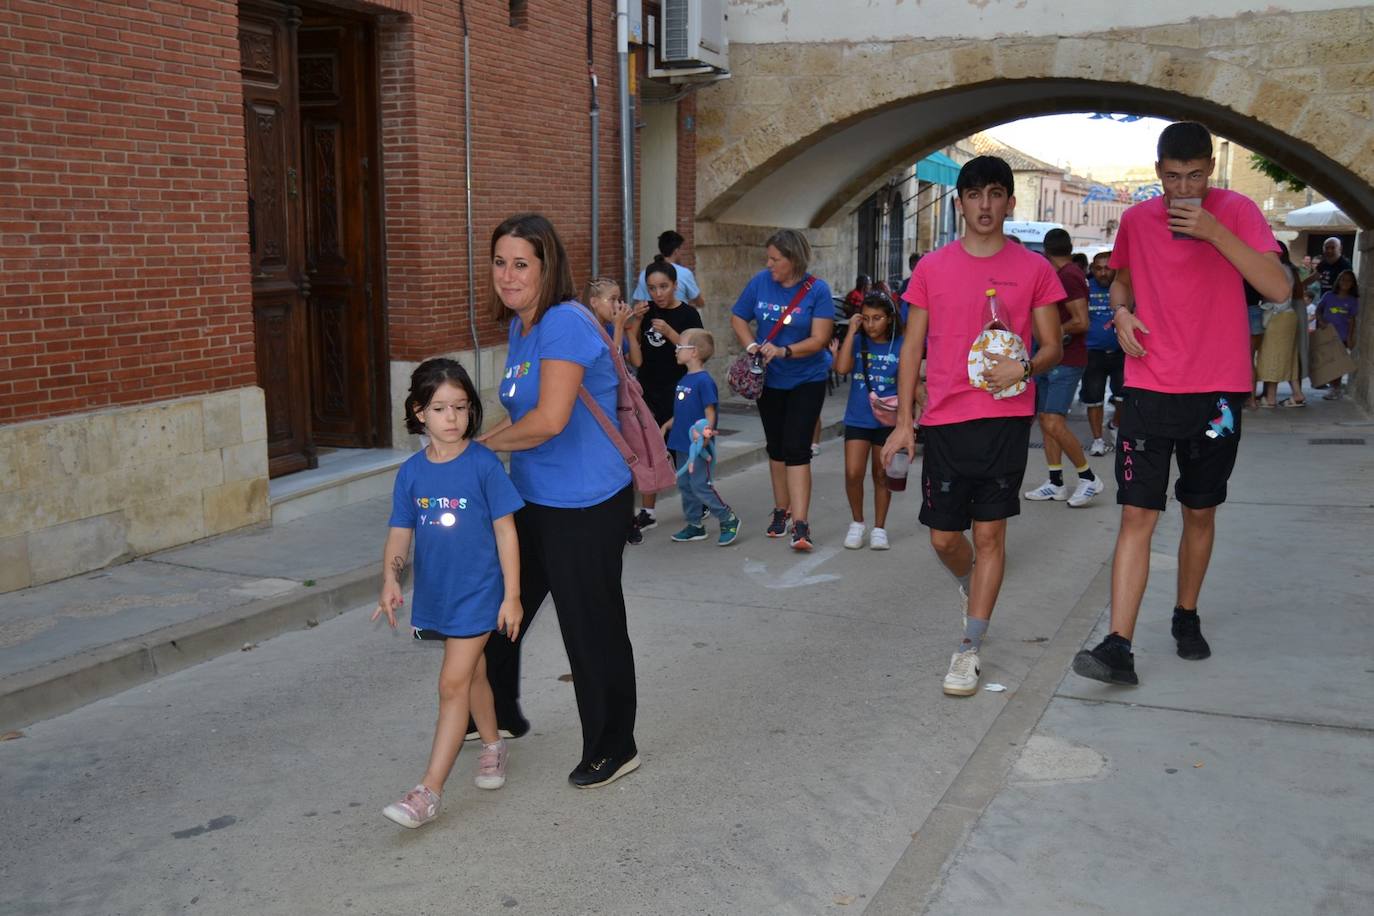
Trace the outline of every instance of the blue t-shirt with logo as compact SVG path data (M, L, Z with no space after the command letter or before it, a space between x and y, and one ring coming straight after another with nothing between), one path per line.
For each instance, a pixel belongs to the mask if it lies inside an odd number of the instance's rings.
M518 421L538 404L541 360L564 360L584 367L583 383L612 423L617 423L618 380L612 355L594 323L594 316L580 304L572 300L551 307L526 334L518 318L511 321L506 369L500 384L500 400L513 421ZM535 448L511 452L510 461L511 477L522 498L531 503L560 508L583 508L601 503L629 485L632 476L622 456L586 406L577 397L567 426L559 433Z
M1119 347L1114 328L1109 325L1112 320L1112 310L1110 304L1110 288L1100 285L1094 276L1087 277L1089 292L1089 327L1086 338L1086 345L1088 350L1117 351Z
M431 461L423 449L401 465L394 484L390 527L414 530L414 594L412 599L411 626L435 631L451 637L471 637L494 630L504 591L504 582L492 523L525 505L496 455L479 443L469 442L462 454L442 464Z
M902 336L896 336L889 342L881 343L867 340L861 334L854 344L854 368L843 422L848 426L867 429L883 428L873 414L869 399L870 390L879 397L895 395L898 389L898 360L902 344ZM863 347L866 342L868 355L866 361L863 353Z
M709 373L704 371L686 373L676 386L673 404L673 424L670 429L667 444L669 449L684 453L690 450L691 444L690 432L693 425L706 416L705 407L719 405L718 387Z
M756 325L755 341L762 343L798 291L798 285L786 289L773 280L769 271L765 269L751 279L732 308L732 314ZM835 312L831 291L825 281L817 278L810 290L771 341L777 347L795 345L811 336L813 319L834 320ZM765 385L772 388L787 390L808 382L826 380L829 370L828 351L823 349L811 356L789 359L776 357L767 366Z

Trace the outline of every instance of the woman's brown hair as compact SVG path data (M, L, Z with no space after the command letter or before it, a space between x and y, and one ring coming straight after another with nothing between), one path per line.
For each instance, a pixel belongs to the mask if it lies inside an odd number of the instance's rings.
M551 222L539 213L521 213L509 217L496 227L492 235L490 256L494 260L496 243L502 238L509 236L525 240L533 247L535 256L541 263L541 278L533 323L537 323L549 308L561 302L575 299L571 269L565 248ZM492 317L499 321L507 321L516 314L505 305L493 283L491 291L490 309Z
M772 246L786 259L791 263L798 278L805 277L812 255L812 249L805 235L795 229L781 229L774 232L766 242L766 246Z

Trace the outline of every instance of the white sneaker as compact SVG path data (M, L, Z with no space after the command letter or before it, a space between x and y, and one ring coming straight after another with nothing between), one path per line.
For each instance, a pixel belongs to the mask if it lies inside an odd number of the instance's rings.
M980 676L980 663L976 651L970 650L953 654L948 672L943 681L943 691L946 695L957 696L969 696L976 693Z
M1101 478L1096 476L1091 480L1079 480L1073 495L1068 500L1068 506L1073 507L1081 507L1087 505L1097 495L1105 489L1105 485Z
M1090 456L1105 456L1107 449L1105 441L1100 438L1096 438L1091 443L1089 451Z
M861 549L866 528L863 522L850 522L846 535L843 542L843 546L848 549Z
M884 528L876 527L871 531L869 545L871 550L888 550L890 546L887 533Z
M1063 501L1069 498L1067 486L1056 486L1047 479L1041 486L1024 494L1025 499L1033 501L1046 501L1050 500Z

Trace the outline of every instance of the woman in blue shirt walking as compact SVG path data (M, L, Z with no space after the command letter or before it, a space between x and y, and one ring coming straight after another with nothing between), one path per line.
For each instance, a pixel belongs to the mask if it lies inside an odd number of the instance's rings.
M634 504L630 471L617 449L577 394L584 385L608 417L617 417L618 378L611 353L589 310L575 301L570 267L563 244L547 219L537 214L518 214L501 223L492 235L491 262L495 317L510 319L508 356L499 395L509 417L480 438L492 450L510 452L510 476L526 505L514 515L520 542L521 597L526 631L546 596L552 594L570 663L583 735L583 757L568 779L579 788L605 785L640 766L634 732L637 699L633 655L628 633L621 577L627 522ZM492 640L487 643L486 658L500 728L518 737L530 728L518 705L519 641Z
M766 363L765 387L757 403L765 434L774 500L772 519L765 534L776 539L786 535L790 518L792 549L809 552L814 547L808 519L811 490L811 438L824 402L829 369L828 348L834 329L834 304L827 283L806 273L812 251L805 236L793 229L775 231L766 244L767 267L752 278L732 308L731 325L742 347L762 355ZM783 326L769 341L767 337L779 320ZM801 293L796 308L788 308Z

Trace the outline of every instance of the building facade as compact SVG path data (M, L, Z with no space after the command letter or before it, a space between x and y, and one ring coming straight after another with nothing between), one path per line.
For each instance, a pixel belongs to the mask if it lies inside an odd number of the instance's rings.
M625 227L622 223L615 2L540 4L359 0L286 3L269 0L15 0L0 27L0 384L0 590L20 589L270 518L269 481L313 468L333 451L413 448L400 419L409 373L425 357L455 355L491 390L504 362L506 329L488 317L490 233L507 214L534 209L549 216L562 234L579 285L595 274L623 274ZM659 134L668 133L688 191L679 208L676 174L655 173L691 238L691 97L655 105ZM631 64L642 73L647 57L637 43ZM636 8L636 24L656 7Z

